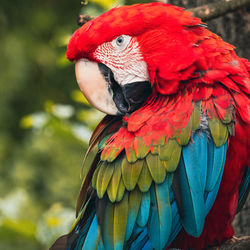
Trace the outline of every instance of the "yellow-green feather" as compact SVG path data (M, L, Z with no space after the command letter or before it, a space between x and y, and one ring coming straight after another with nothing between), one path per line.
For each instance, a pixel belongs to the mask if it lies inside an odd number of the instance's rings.
M143 163L143 160L138 160L134 163L129 163L126 157L124 157L122 161L122 178L125 186L127 190L133 190L137 182L141 172Z
M153 141L153 145L156 146L160 145L164 145L166 141L166 137L164 136L160 136L162 137L158 140Z
M92 187L95 189L96 189L96 184L98 173L100 169L101 164L103 163L101 162L100 161L93 175L91 182Z
M210 120L209 118L208 123L211 133L212 137L217 147L219 147L225 144L228 137L228 130L226 125L222 123L219 119L213 118Z
M108 156L108 152L109 152L111 146L110 145L106 145L103 149L101 153L100 159L103 161L106 161Z
M114 241L113 239L114 245L114 249L123 249L123 247L125 236L127 223L128 213L128 194L126 193L121 201L114 204L114 220L113 233Z
M109 198L111 202L115 202L116 200L118 190L121 177L121 162L123 162L119 159L118 159L113 163L114 165L114 171L111 179L108 186L107 191Z
M138 180L138 182L137 182L139 187L142 192L146 192L148 191L150 187L152 182L152 178L147 165L146 160L144 160L143 163L142 170Z
M231 123L232 119L232 117L231 112L227 112L225 116L222 121L224 124L228 124Z
M175 139L169 139L167 143L164 145L159 147L159 159L163 161L163 165L165 169L169 172L171 172L175 171L175 170L178 165L180 159L181 151L182 147L179 145Z
M125 190L125 186L123 182L122 178L120 178L120 181L117 194L116 199L117 202L121 201L124 195Z
M156 183L162 183L164 180L166 176L166 171L161 161L160 160L158 155L154 155L150 153L149 153L146 158L146 163L147 161L148 168L153 179Z
M190 118L188 123L186 127L180 130L182 131L178 132L177 132L176 136L177 142L181 145L187 145L189 142L191 134L192 126L192 119Z
M130 148L128 148L127 150L126 148L126 152L127 160L131 163L135 163L133 162L137 161L137 157L134 149Z
M149 151L149 147L147 146L142 138L138 137L136 138L135 138L137 145L136 155L138 159L142 159L147 155Z
M102 198L104 194L105 193L114 170L114 164L108 164L107 162L103 162L101 166L100 165L100 170L99 170L96 182L96 186L97 194L99 198Z
M113 162L116 158L120 150L120 147L116 148L117 147L112 147L112 148L109 152L106 158L107 161L109 162Z
M154 154L158 154L158 147L160 146L156 145L158 146L151 146L151 153Z
M194 108L191 114L192 126L192 130L196 130L199 126L200 125L201 113L201 107L200 102L196 102L194 106Z

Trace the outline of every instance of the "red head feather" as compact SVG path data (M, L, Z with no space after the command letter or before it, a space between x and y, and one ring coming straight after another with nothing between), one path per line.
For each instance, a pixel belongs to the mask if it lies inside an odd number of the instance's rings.
M130 6L125 6L112 9L91 21L88 22L76 31L73 35L68 46L67 54L66 55L70 61L77 60L83 57L91 58L92 54L97 47L101 44L112 40L116 37L123 34L133 36L139 36L146 33L146 32L158 29L165 29L165 32L176 33L181 29L183 25L195 25L200 23L200 19L190 16L193 14L189 12L183 12L181 8L167 4L157 3L152 3L148 4L138 4Z
M201 23L200 19L192 17L192 13L183 11L182 8L166 4L158 3L152 3L148 4L140 4L112 9L100 16L84 25L75 32L72 37L68 46L67 57L70 61L77 60L84 57L92 60L96 60L93 55L96 48L104 42L108 42L121 35L129 35L137 38L140 45L141 51L145 61L147 63L149 76L152 84L154 83L157 75L156 87L163 94L169 94L173 93L177 90L178 84L175 73L188 67L194 62L195 56L192 49L194 42L190 38L189 31L190 27L195 27ZM165 86L164 80L170 83Z
M236 75L239 74L248 77L248 73L246 67L246 63L241 60L235 55L233 46L225 42L218 36L204 28L199 18L193 17L191 12L183 11L183 9L172 5L159 3L150 3L148 4L139 4L114 8L93 20L88 22L76 31L73 35L69 43L66 55L69 60L73 61L82 58L87 58L91 60L98 61L94 55L96 48L103 43L108 42L121 35L128 35L136 38L139 43L141 52L147 65L148 72L151 83L160 94L174 94L179 90L187 87L187 83L194 85L202 83L206 83L210 85L220 81L227 87L236 91L238 90L234 82L229 80L225 80L228 74ZM247 84L249 84L249 80L245 80L240 83L241 88L248 92ZM204 96L198 96L197 98L204 98Z

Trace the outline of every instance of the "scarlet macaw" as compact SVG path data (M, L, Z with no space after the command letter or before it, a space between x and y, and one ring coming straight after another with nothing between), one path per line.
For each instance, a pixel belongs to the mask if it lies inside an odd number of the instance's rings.
M231 223L236 213L242 206L246 197L250 179L248 146L250 116L249 107L249 64L246 59L237 57L232 46L207 29L202 21L181 8L161 3L150 3L115 8L85 24L74 33L68 45L67 58L76 62L76 76L79 86L91 104L98 109L108 114L97 127L90 140L90 151L97 143L99 150L92 164L83 168L83 182L77 205L77 219L70 233L57 241L51 249L163 249L170 247L201 249L221 243L232 237L234 232Z

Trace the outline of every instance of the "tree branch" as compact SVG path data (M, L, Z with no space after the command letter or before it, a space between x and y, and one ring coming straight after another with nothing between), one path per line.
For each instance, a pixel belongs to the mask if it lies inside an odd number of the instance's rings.
M79 16L77 18L77 23L80 27L81 26L91 20L95 18L88 15L83 14L79 14Z
M186 9L189 11L194 13L194 16L201 18L204 21L206 21L223 15L227 13L235 11L244 6L246 6L250 4L250 0L219 0L219 1L209 4L204 5L194 8Z
M227 13L235 11L244 6L250 5L250 0L218 0L218 1L193 8L190 8L186 10L192 12L193 12L195 16L200 18L204 21L206 21L223 15ZM168 3L168 0L156 0L156 2Z
M249 249L250 243L250 236L245 236L238 238L234 236L232 239L226 242L218 247L214 247L208 249L210 250L244 250Z

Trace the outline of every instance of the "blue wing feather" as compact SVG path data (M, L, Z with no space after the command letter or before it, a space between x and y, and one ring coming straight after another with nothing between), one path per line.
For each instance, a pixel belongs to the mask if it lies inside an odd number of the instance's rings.
M157 249L163 249L167 242L169 236L171 232L172 218L171 206L169 196L169 186L171 185L172 181L173 174L168 174L165 180L162 184L158 184L152 185L150 189L152 205L151 208L151 213L148 225L149 237L151 241L154 248Z
M168 239L168 243L167 241L166 247L170 245L172 241L173 241L180 231L182 227L181 222L180 216L177 206L176 202L175 201L171 204L172 214L172 228L170 237Z
M208 165L207 178L205 190L208 191L212 191L215 186L220 175L222 169L223 169L225 162L225 155L227 147L227 143L221 146L222 147L217 147L213 141L211 139L208 144Z
M147 227L146 226L142 228L136 225L135 227L131 238L135 239L126 247L126 249L130 249L137 250L145 249L150 250L148 249L153 249L152 247L150 248L144 248L145 245L149 246L149 244L151 245L150 241L149 240Z
M214 160L213 163L215 163L217 167L217 171L219 172L219 176L217 178L216 183L212 186L214 186L212 190L209 192L208 190L204 190L206 191L206 196L205 200L206 200L205 204L206 214L207 215L212 207L216 198L220 185L223 174L225 164L227 148L227 141L225 144L220 147L220 149L216 147L213 147L213 150L216 151L225 151L221 154L222 160L222 165L217 164ZM210 178L215 178L215 175L208 175L208 181L209 179ZM208 172L210 168L211 167L214 169L216 168L214 166L209 166L208 164ZM214 142L209 142L210 144Z
M147 224L150 210L150 193L148 192L144 193L143 192L142 199L140 209L137 218L137 223L140 227L144 227Z
M113 249L113 219L109 219L114 217L114 208L112 204L108 202L107 203L104 216L104 225L103 236L103 240L104 248L107 249Z
M95 214L94 210L89 217L83 228L80 231L81 219L80 222L76 227L74 230L74 231L73 235L77 235L78 237L77 236L77 241L75 245L74 249L79 250L77 249L82 249L82 246L86 238L89 228L90 227L92 222L95 215Z
M179 166L180 180L180 184L181 196L183 208L182 212L183 212L181 220L184 228L189 234L196 237L200 236L204 225L205 217L205 212L204 193L202 185L201 176L201 172L202 166L207 165L207 158L201 158L200 156L205 155L207 150L205 145L207 145L207 140L205 136L200 136L196 133L193 138L194 142L189 144L182 149L182 154Z
M131 198L131 196L129 196L129 210L128 214L126 230L125 241L129 240L130 237L133 231L137 218L139 215L140 207L142 207L141 200L138 200L139 197L137 196L135 196ZM133 191L134 192L140 192L139 190Z
M99 241L99 233L97 219L96 215L95 215L91 224L86 238L83 246L82 249L87 250L95 250L97 248Z

